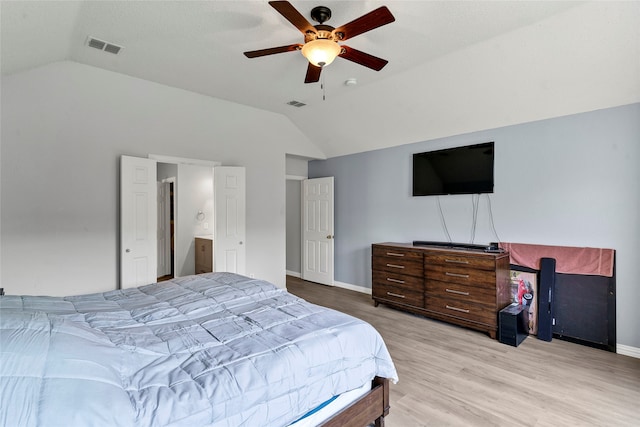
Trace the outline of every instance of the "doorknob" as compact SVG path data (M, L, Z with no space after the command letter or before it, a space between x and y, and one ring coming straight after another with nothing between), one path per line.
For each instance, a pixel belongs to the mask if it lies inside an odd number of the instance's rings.
M130 249L127 248L125 251L126 253L130 253Z
M326 238L330 240L331 239L335 236L332 235L327 235L327 237Z

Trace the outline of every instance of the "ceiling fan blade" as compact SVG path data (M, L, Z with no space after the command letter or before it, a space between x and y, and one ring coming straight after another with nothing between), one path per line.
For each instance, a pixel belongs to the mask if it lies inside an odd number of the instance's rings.
M316 32L315 29L302 14L301 14L287 1L270 1L269 4L281 14L285 18L297 28L304 34L308 31Z
M343 34L341 40L347 40L363 33L395 21L394 17L386 6L382 6L334 30L334 34L341 33Z
M305 78L305 83L311 83L318 82L321 74L322 68L309 63L308 65L307 72Z
M258 50L252 51L244 52L244 55L249 58L253 58L258 57L280 53L299 50L302 46L301 44L292 44L292 45L276 47Z
M358 50L348 47L350 46L341 45L343 52L339 56L343 58L375 70L380 71L388 62L387 60L380 58L374 56Z

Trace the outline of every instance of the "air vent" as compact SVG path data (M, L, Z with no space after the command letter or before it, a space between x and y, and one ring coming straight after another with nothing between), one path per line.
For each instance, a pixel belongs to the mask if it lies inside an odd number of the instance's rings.
M306 105L307 104L297 101L293 100L288 102L287 101L287 105L289 105L297 107L302 107Z
M105 52L108 52L114 54L118 54L121 49L121 47L116 45L111 44L107 44L104 49Z
M92 37L88 37L87 42L87 46L97 49L114 54L118 54L123 47L101 40Z
M90 38L88 42L88 46L98 49L103 50L106 44L105 42L101 41L96 39Z

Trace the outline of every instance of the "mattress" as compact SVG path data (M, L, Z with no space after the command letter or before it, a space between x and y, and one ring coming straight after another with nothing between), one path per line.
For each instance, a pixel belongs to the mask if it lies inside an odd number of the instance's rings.
M316 427L329 419L348 406L362 397L371 390L371 383L367 383L359 388L351 390L334 397L310 411L302 417L290 425L292 427Z
M311 304L267 282L229 273L208 273L140 287L94 294L66 297L5 296L0 299L0 405L0 426L75 426L98 425L121 426L286 426L333 397L361 387L378 375L397 382L397 373L382 338L369 324L346 314Z

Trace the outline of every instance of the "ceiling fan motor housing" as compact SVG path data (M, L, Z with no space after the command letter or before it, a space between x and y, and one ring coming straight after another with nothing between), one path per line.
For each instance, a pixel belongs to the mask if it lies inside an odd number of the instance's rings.
M311 17L312 19L320 24L322 24L326 21L328 21L331 17L331 11L328 7L324 6L316 6L318 7L314 7L311 11Z
M314 32L310 30L305 33L305 43L313 40L320 39L327 39L332 41L336 41L340 40L340 37L334 33L335 28L331 26L319 24L314 27L316 31Z

